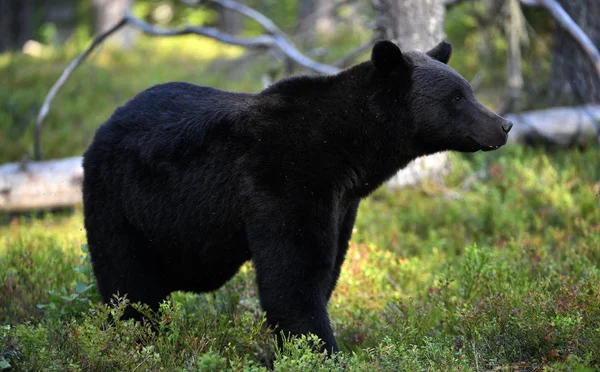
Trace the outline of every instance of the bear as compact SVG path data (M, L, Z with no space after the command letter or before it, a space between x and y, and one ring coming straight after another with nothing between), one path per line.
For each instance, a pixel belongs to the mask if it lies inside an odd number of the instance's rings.
M338 279L352 233L360 202L417 157L444 151L472 152L493 150L505 145L512 123L483 106L475 97L468 82L448 65L453 46L444 40L430 50L403 52L395 42L381 39L373 44L369 59L331 75L300 75L284 78L257 93L230 92L183 82L170 82L149 87L121 106L99 127L83 156L83 206L84 222L94 275L103 303L117 293L155 308L174 291L202 293L217 290L232 278L246 261L253 262L260 306L266 314L267 323L280 335L316 334L329 354L339 351L326 308ZM140 319L140 314L128 308L124 318Z

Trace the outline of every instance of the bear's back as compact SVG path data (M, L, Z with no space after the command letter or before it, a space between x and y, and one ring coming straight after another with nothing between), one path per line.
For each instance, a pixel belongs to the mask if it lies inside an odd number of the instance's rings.
M252 94L234 93L183 82L171 82L153 86L139 93L115 111L109 119L99 127L90 146L85 154L91 156L92 152L109 156L124 152L133 155L140 155L142 161L152 162L154 160L184 156L190 152L201 148L208 133L215 131L222 133L230 131L241 114L241 108Z
M141 92L117 110L97 131L93 141L83 156L85 202L89 208L97 207L111 210L115 221L125 220L151 237L174 227L163 221L177 221L183 231L193 231L193 226L199 217L223 208L222 203L227 197L215 198L225 191L224 184L236 186L237 182L232 180L232 170L241 151L231 151L232 143L236 143L236 128L247 126L238 119L244 115L241 108L252 95L240 93L232 93L186 83L168 83L155 86ZM143 210L154 210L154 214L142 216ZM212 195L214 199L203 199L203 195ZM197 203L204 200L201 207Z
M153 86L141 92L116 110L107 122L100 127L98 131L101 136L105 132L111 132L112 137L133 134L143 135L152 132L173 132L174 128L185 126L185 129L192 129L196 132L209 130L212 124L235 116L236 112L235 102L240 94L223 91L214 88L201 86L182 82L171 82Z

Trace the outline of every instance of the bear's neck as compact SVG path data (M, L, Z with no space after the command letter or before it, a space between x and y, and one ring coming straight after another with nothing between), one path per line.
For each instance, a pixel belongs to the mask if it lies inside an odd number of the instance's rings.
M365 85L370 66L362 63L335 76L319 77L297 77L285 79L268 88L259 94L271 102L271 109L286 115L286 123L274 123L273 125L285 125L289 135L285 140L289 141L290 146L302 148L305 156L311 160L306 163L312 172L318 173L321 180L327 175L331 177L328 181L334 186L342 183L345 189L361 197L369 194L411 161L421 155L414 146L414 140L406 133L398 129L411 120L408 115L390 125L390 118L383 117L385 112L381 110L375 111L371 101L371 88ZM324 172L317 172L318 167L323 168Z

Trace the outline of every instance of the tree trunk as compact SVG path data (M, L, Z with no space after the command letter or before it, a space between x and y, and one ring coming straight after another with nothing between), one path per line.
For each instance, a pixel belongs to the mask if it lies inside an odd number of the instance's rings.
M33 5L32 0L0 0L0 53L9 50L17 50L21 48L25 42L31 38L33 33Z
M333 33L334 23L333 16L335 9L335 0L300 0L298 3L298 20L300 24L300 29L309 31L311 33L315 33L327 35Z
M96 34L103 32L115 25L122 17L124 10L129 9L133 6L134 0L93 0L94 20L94 29ZM125 49L129 49L133 46L134 40L134 29L130 27L126 26L112 35L110 40L112 40Z
M376 37L383 39L392 39L396 40L403 51L416 50L424 51L438 44L444 37L444 25L445 9L444 0L372 0L377 14Z
M585 103L600 102L600 80L592 62L588 56L570 34L557 25L554 37L552 68L549 93L551 102L555 104L567 104L571 105ZM600 46L600 0L558 0L564 9L570 16L583 30L596 46Z
M238 35L242 30L242 26L243 16L238 12L223 8L219 9L218 25L218 29L225 33L233 35ZM242 4L243 0L236 0Z
M414 50L426 51L438 44L445 37L444 30L445 9L444 0L372 0L376 15L376 24L375 29L376 37L380 39L391 39L397 42L403 52ZM386 185L390 188L402 187L415 184L426 178L440 176L446 173L449 169L448 152L444 152L419 158L412 162L405 168L399 171Z

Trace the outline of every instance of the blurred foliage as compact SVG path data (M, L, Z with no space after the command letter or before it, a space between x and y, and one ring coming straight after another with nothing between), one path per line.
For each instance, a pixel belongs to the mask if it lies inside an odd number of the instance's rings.
M445 21L447 38L454 46L450 65L470 82L478 75L483 76L480 89L476 92L492 107L499 106L507 86L506 70L508 46L508 39L505 28L505 18L497 14L490 13L490 9L485 7L486 1L465 1L450 8ZM546 93L552 60L550 50L552 40L553 20L543 8L522 7L527 24L529 43L522 45L522 62L524 84L521 106L525 111L547 107Z
M153 85L170 81L182 81L229 90L258 92L261 88L261 76L271 70L278 70L278 78L283 76L279 68L283 62L271 54L264 53L237 60L244 53L242 48L224 45L212 39L190 35L173 38L155 38L141 35L138 39L133 50L126 51L107 45L94 52L86 62L78 68L53 101L49 114L44 122L42 141L44 158L55 158L81 154L88 144L98 126L109 117L116 107L123 104L140 91ZM80 42L86 38L77 38L60 48L48 46L42 48L38 56L10 53L0 54L0 162L14 161L32 153L33 137L33 124L40 106L49 89L69 62L85 47ZM331 61L341 58L355 43L341 32L330 39L334 45L325 59Z
M0 359L20 370L190 370L266 370L262 366L271 359L275 370L440 370L598 370L600 366L600 215L600 176L596 150L546 152L514 145L493 153L452 154L454 166L444 186L431 184L421 188L392 191L381 189L362 203L348 255L330 306L331 319L343 354L330 360L309 349L318 341L310 337L288 340L282 352L276 350L260 309L252 265L247 263L231 281L214 293L198 295L178 292L155 313L144 311L160 332L153 335L145 324L116 322L127 300L115 300L114 306L100 306L87 258L81 210L71 217L50 217L35 221L17 220L0 228L0 267L9 268L0 272ZM476 184L468 181L473 175L480 177Z
M169 38L151 37L140 35L133 49L127 51L116 49L109 43L101 47L73 74L57 96L44 123L42 141L45 159L80 154L88 144L96 128L107 119L114 109L140 91L154 84L178 80L225 89L257 92L262 88L261 77L269 73L276 79L284 77L286 60L277 54L249 52L205 38L192 35ZM15 161L32 153L32 136L34 120L46 94L68 63L90 43L90 3L81 2L77 4L78 26L63 45L41 44L34 54L8 53L0 55L0 162ZM477 95L484 103L493 108L500 104L505 89L506 41L502 25L496 21L485 27L479 25L486 12L479 1L467 1L451 8L446 17L447 39L453 43L454 51L450 65L469 80L477 76L484 76ZM543 95L547 85L551 60L549 53L551 23L542 9L527 9L525 13L532 29L530 45L523 52L525 87L522 108L527 109L545 107ZM173 27L185 24L214 25L217 15L215 8L192 8L184 6L178 1L135 1L134 13L152 23ZM332 63L343 57L355 47L372 36L365 19L360 23L340 24L333 35L319 37L318 45L325 46L325 55L315 55L311 49L304 51L320 61ZM283 29L292 29L295 24L297 1L253 1L245 2L269 16ZM242 33L255 34L262 32L257 23L249 20ZM52 25L43 25L40 40L52 39ZM304 45L304 35L292 38L299 45ZM366 50L356 61L368 59L370 52ZM362 11L369 6L360 2ZM302 72L295 66L293 73Z
M250 69L246 70L240 79L232 80L223 79L223 75L218 75L206 72L210 62L217 58L228 58L239 56L242 51L236 47L222 45L214 40L192 36L180 36L177 40L141 37L136 44L135 51L122 51L108 46L91 56L89 61L80 67L58 94L45 121L42 140L45 158L63 157L81 153L90 141L97 127L112 114L115 108L124 103L140 91L154 84L177 80L217 86L227 89L255 90L259 82L258 77L252 78ZM49 88L61 73L65 66L80 50L69 45L64 48L48 48L40 58L26 55L4 54L0 62L0 162L14 160L31 153L33 126L37 112ZM6 87L19 87L10 90Z

